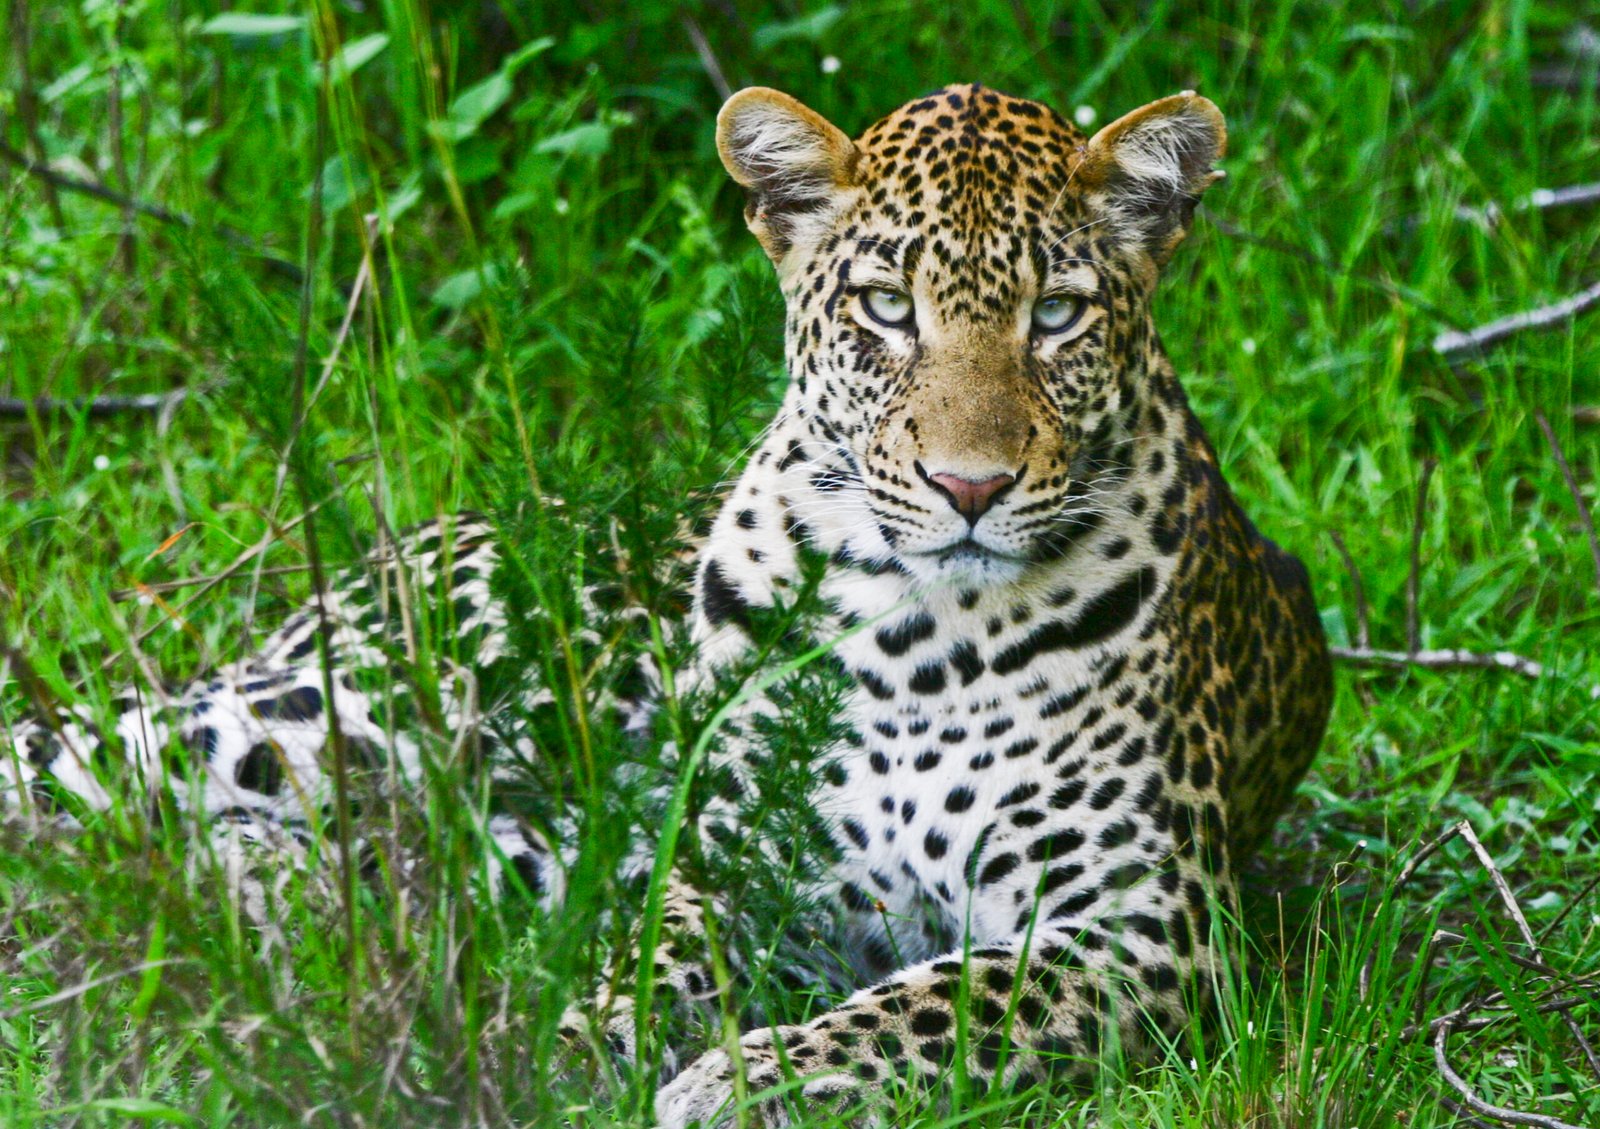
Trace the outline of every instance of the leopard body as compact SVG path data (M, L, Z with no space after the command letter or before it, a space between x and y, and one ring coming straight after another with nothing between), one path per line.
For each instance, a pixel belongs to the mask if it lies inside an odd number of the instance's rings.
M848 678L838 742L815 750L809 805L828 838L807 877L860 989L807 1023L755 1025L741 1040L742 1069L753 1093L800 1075L799 1091L759 1101L767 1125L786 1123L794 1098L868 1104L896 1079L934 1080L962 1057L966 1077L986 1082L1092 1069L1108 1041L1135 1051L1203 1006L1215 960L1216 906L1231 907L1237 868L1283 811L1325 728L1331 693L1327 653L1304 568L1252 526L1230 490L1153 327L1151 302L1160 271L1186 233L1226 137L1216 107L1191 93L1152 102L1089 138L1049 108L974 85L948 88L899 109L853 142L819 115L774 90L741 91L722 111L718 141L728 171L749 193L748 222L775 265L787 302L788 394L698 550L687 630L696 657L676 686L688 700L749 658L758 621L821 576L807 630ZM781 707L759 694L735 711L707 766L722 779L690 828L714 854L763 796L760 724ZM708 900L681 871L667 889L664 934L651 958L665 988L689 1002L716 994L700 922ZM735 1060L718 1049L695 1058L660 1090L656 1114L667 1127L731 1119ZM58 726L17 734L10 779L35 796L61 783L64 751L93 763L92 735ZM559 845L501 823L499 841L553 903L559 899ZM269 646L268 674L307 703L309 619ZM598 1021L620 1049L631 1050L633 1000L617 996L571 1012L567 1033ZM234 810L252 740L242 735L204 806ZM483 590L466 604L480 638L497 639L506 615ZM313 775L328 726L304 709L305 742L288 760ZM493 561L493 539L474 524L461 539L473 584ZM363 737L371 707L335 694L336 711ZM181 743L194 744L198 707L219 689L182 701ZM484 710L452 707L450 726L472 726ZM257 698L234 713L258 726L264 713ZM761 921L725 921L725 927L760 937Z

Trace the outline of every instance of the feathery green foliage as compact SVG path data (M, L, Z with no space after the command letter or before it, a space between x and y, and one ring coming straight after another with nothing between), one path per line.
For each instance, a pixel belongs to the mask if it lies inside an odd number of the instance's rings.
M625 846L631 787L617 770L639 754L591 704L639 638L585 644L575 589L616 545L630 565L616 581L655 613L674 603L658 551L734 470L781 394L781 302L711 147L719 81L785 88L852 132L924 90L973 78L1096 123L1176 89L1200 89L1229 117L1228 173L1163 282L1157 320L1247 511L1309 564L1331 638L1355 641L1357 600L1334 535L1359 567L1374 647L1406 648L1408 552L1422 464L1436 459L1421 527L1417 611L1423 646L1513 650L1547 665L1548 676L1345 669L1322 759L1247 882L1246 939L1209 1042L1195 1037L1147 1073L1110 1071L1093 1094L1042 1089L937 1108L908 1095L896 1124L940 1125L1426 1127L1451 1125L1428 1042L1401 1029L1496 987L1514 1014L1453 1049L1455 1064L1498 1104L1600 1124L1600 1089L1559 1018L1528 1007L1536 984L1485 872L1458 841L1397 890L1392 877L1414 841L1469 819L1505 872L1557 969L1600 965L1600 726L1597 580L1571 494L1534 417L1547 415L1591 507L1600 452L1572 409L1600 401L1600 312L1448 362L1429 347L1434 335L1556 300L1600 278L1600 207L1517 208L1537 189L1600 179L1600 57L1575 5L1434 3L925 3L327 3L264 11L147 0L9 1L0 54L0 394L24 400L190 392L167 411L110 414L37 405L0 420L0 634L62 699L95 703L152 669L179 680L239 654L311 587L305 566L353 560L375 531L468 506L497 514L513 546L508 598L556 610L517 629L518 654L564 692L543 736L551 773L575 781L583 847L560 918L464 896L482 862L472 816L484 794L437 734L427 794L362 821L385 844L423 850L422 873L385 868L341 898L292 880L280 891L280 933L258 931L168 814L120 810L85 834L38 839L0 828L0 1121L8 1125L648 1125L649 1077L565 1084L555 1018L589 986L620 926L607 911L641 897L602 878ZM764 1014L795 1018L828 1002L760 967L752 991ZM794 767L826 723L826 694L792 710ZM780 874L742 911L772 924L794 912ZM1460 935L1425 972L1413 957L1436 927ZM163 587L220 572L265 538L265 551L215 586ZM1494 202L1503 212L1492 225L1456 214ZM22 696L4 686L0 709L14 721ZM449 654L447 624L427 644Z

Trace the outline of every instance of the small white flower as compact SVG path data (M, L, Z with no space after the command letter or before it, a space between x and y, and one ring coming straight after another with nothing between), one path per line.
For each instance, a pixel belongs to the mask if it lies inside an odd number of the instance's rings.
M1368 841L1365 839L1360 839L1356 845L1358 850L1365 850L1368 846Z
M823 74L836 74L841 68L842 64L839 58L833 55L827 55L820 61L820 68Z
M1247 1035L1250 1037L1254 1037L1256 1033L1254 1022L1252 1020L1247 1022Z
M1092 125L1097 119L1097 111L1090 105L1078 105L1073 112L1074 121L1081 127L1086 128Z
M566 215L570 209L570 204L567 198L557 197L553 203L554 211L559 215Z
M104 471L108 469L110 465L110 460L105 454L95 455L93 462L93 466L96 471Z
M1258 346L1256 340L1252 337L1245 337L1241 343L1241 350L1248 356L1253 356L1257 351Z
M1189 1061L1189 1065L1191 1070L1198 1070L1198 1065L1196 1059L1190 1057Z

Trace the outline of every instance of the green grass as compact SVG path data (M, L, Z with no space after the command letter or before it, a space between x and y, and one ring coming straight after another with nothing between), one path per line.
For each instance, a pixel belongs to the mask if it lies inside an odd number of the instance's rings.
M309 539L329 563L353 559L381 520L395 526L467 505L499 514L513 531L522 594L563 608L550 626L527 627L517 642L561 686L585 686L550 722L545 753L573 782L585 833L570 906L559 920L465 896L476 862L469 782L446 771L387 828L390 843L424 844L421 873L386 872L350 905L293 882L284 892L282 936L244 921L203 851L131 809L76 837L0 842L0 1123L233 1125L559 1124L562 1109L585 1105L586 1089L556 1085L555 1015L584 990L609 941L606 911L629 897L598 878L620 849L618 763L637 754L588 705L591 654L575 644L574 560L590 560L620 517L638 589L657 608L668 602L648 568L691 494L731 475L783 386L778 300L710 141L718 101L687 20L733 85L781 86L853 132L917 93L972 78L1101 122L1155 97L1197 87L1222 106L1231 126L1226 180L1206 208L1253 240L1201 218L1159 299L1158 323L1230 477L1260 526L1307 560L1331 635L1346 643L1357 631L1339 533L1361 570L1374 646L1404 648L1411 513L1424 460L1435 459L1421 537L1420 636L1426 646L1517 650L1550 668L1538 682L1505 674L1344 670L1324 752L1274 841L1249 870L1245 970L1228 989L1215 1037L1083 1097L1043 1090L927 1113L929 1125L1450 1126L1425 1040L1400 1036L1478 991L1507 989L1518 1010L1502 1027L1452 1044L1455 1064L1499 1104L1600 1124L1600 1087L1558 1020L1523 1008L1535 987L1486 873L1453 843L1402 889L1392 877L1410 844L1467 818L1506 872L1547 959L1570 972L1600 965L1600 707L1596 578L1565 482L1535 422L1549 417L1592 507L1597 433L1573 422L1572 407L1600 402L1600 313L1446 364L1428 343L1441 329L1467 327L1577 291L1600 276L1600 209L1510 212L1492 228L1459 221L1456 206L1512 202L1532 190L1597 178L1597 65L1568 51L1577 12L1513 1L1419 4L318 4L270 35L208 26L222 5L8 0L0 141L193 222L134 215L8 166L0 184L0 395L33 398L190 391L169 418L75 412L0 419L0 636L66 700L99 701L147 668L179 679L237 655L305 592ZM576 1125L643 1124L647 1084L565 1115ZM172 580L221 572L247 547L270 540L258 563L188 601ZM1436 924L1467 938L1438 953L1424 985L1411 957ZM820 1006L761 978L754 991L778 1015ZM565 513L547 521L525 505L539 491L568 498ZM1534 86L1539 70L1571 70L1568 88Z

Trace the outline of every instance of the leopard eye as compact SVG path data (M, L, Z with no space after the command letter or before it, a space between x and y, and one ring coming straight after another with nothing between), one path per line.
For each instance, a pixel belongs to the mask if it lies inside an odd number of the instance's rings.
M862 304L867 313L876 321L888 327L905 328L910 324L914 313L912 297L906 292L872 286L862 292Z
M1076 324L1083 312L1086 304L1082 298L1072 295L1052 295L1040 299L1035 305L1032 312L1032 326L1035 332L1043 334L1056 334L1066 331Z

